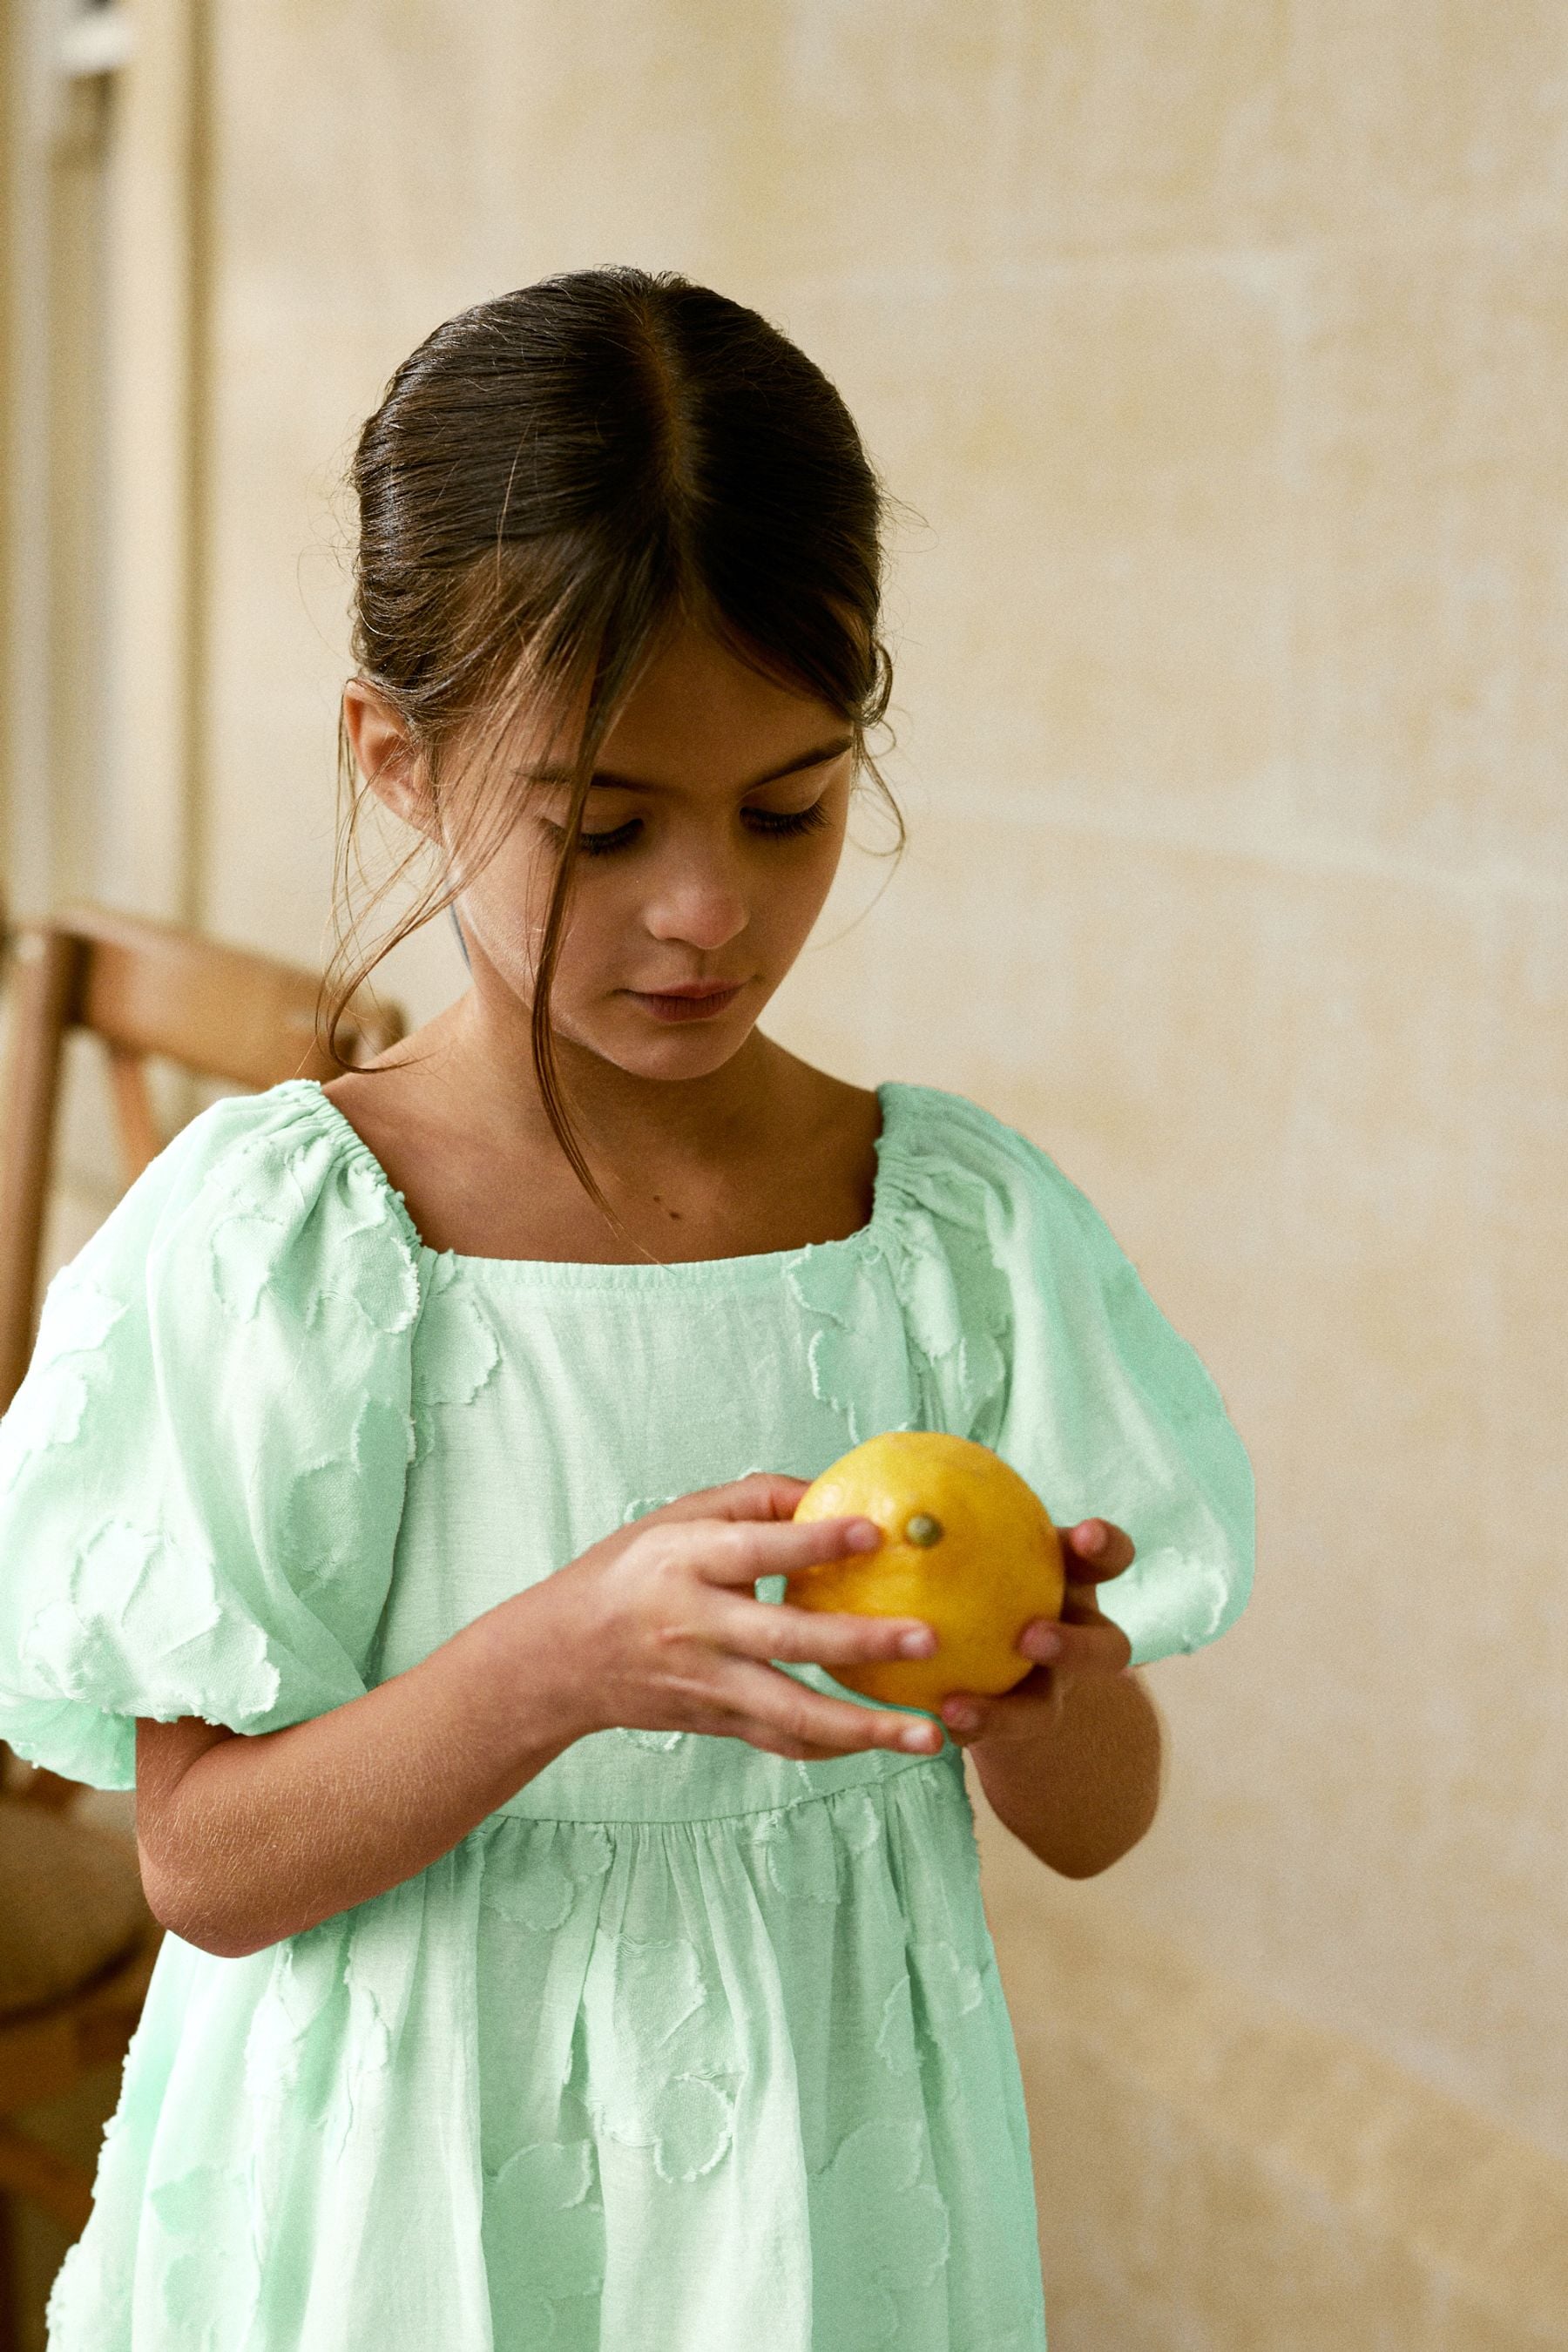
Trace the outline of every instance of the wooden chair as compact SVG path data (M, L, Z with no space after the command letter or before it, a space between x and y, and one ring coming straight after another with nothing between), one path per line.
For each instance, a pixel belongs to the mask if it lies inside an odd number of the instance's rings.
M237 1088L258 1091L291 1076L331 1077L336 1069L316 1040L319 975L300 967L216 942L187 929L84 902L7 930L0 901L0 971L10 971L11 1039L0 1108L0 1413L11 1403L36 1344L41 1255L64 1047L72 1028L90 1030L105 1046L126 1182L135 1180L163 1147L146 1080L145 1058L154 1055ZM18 1788L5 1787L9 1752L0 1742L0 2352L16 2352L16 2288L11 2199L25 2196L79 2237L89 2213L94 2177L15 2128L9 2116L68 2091L86 2072L124 2056L139 2018L163 1931L144 1903L136 1851L124 1838L72 1818L79 1784L36 1767ZM373 1012L355 1000L338 1034L350 1062L372 1060L407 1032L395 1004Z

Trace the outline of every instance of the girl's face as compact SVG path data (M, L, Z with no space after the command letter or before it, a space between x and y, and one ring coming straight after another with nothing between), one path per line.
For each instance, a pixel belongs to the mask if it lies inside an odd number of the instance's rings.
M841 855L854 777L852 732L831 709L759 677L700 631L688 625L652 665L606 738L588 795L551 993L555 1044L647 1078L700 1078L732 1060L801 950L828 895ZM492 860L456 898L472 968L473 1019L510 1066L530 1068L529 1014L556 851L570 798L547 725L525 714L502 755L518 793L518 815ZM380 739L382 706L351 680L344 704L355 751L368 777L395 745ZM693 982L733 986L736 992L702 1018L666 1021L641 998ZM395 761L375 787L401 815L411 812Z

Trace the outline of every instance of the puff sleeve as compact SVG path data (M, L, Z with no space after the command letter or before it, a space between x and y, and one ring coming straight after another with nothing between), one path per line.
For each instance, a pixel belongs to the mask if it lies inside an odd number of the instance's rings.
M1099 1515L1126 1529L1137 1550L1131 1568L1098 1587L1098 1606L1129 1635L1134 1666L1207 1644L1235 1622L1251 1592L1255 1553L1255 1486L1250 1462L1216 1384L1194 1348L1173 1328L1100 1213L1049 1155L1016 1130L994 1122L1010 1164L1006 1181L992 1187L994 1255L1007 1279L1005 1401L994 1447L1036 1489L1060 1527Z
M100 1789L134 1787L136 1717L196 1717L246 1734L279 1728L363 1696L366 1661L390 1584L411 1448L412 1338L421 1307L417 1260L384 1189L310 1110L315 1095L295 1081L264 1093L224 1098L195 1118L134 1182L85 1246L48 1284L28 1370L0 1424L0 1736L24 1758Z

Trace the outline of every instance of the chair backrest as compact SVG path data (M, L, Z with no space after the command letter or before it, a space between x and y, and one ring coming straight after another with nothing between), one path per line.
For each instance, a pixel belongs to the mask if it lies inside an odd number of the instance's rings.
M321 976L303 967L218 942L193 930L80 900L45 919L22 919L6 932L0 905L0 932L10 950L11 1037L0 1102L0 1408L5 1412L23 1378L35 1344L41 1256L65 1041L73 1027L91 1031L104 1043L126 1183L134 1181L163 1147L146 1079L147 1056L166 1058L198 1075L256 1092L298 1076L328 1080L338 1072L316 1034ZM373 1007L355 997L339 1027L340 1048L353 1063L374 1059L407 1033L397 1005Z

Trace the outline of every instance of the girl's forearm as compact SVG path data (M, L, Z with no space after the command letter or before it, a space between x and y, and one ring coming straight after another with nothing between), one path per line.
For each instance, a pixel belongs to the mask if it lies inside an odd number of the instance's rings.
M550 1591L548 1578L479 1616L416 1664L326 1714L268 1734L231 1738L202 1753L183 1775L156 1835L142 1850L143 1884L155 1916L182 1938L220 1957L245 1957L376 1896L428 1867L573 1743L582 1726L568 1717L549 1659L550 1641L534 1624Z
M972 1752L988 1801L1004 1824L1053 1870L1075 1879L1094 1875L1111 1865L1144 1837L1159 1809L1164 1749L1163 1722L1136 1668L1117 1675L1088 1674L1068 1684L1055 1728L1039 1739L973 1743Z

